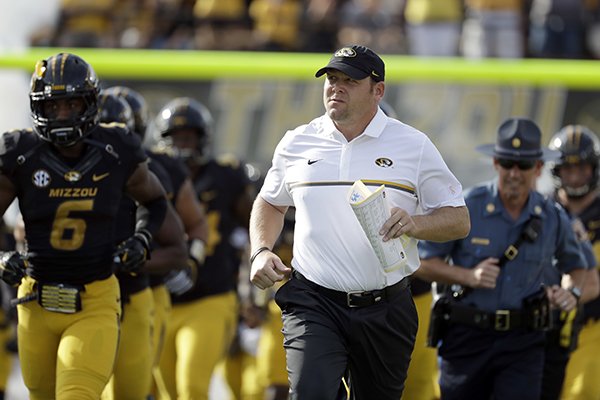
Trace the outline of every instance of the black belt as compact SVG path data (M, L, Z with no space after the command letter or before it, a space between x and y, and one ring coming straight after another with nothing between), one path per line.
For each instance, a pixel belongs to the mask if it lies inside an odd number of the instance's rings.
M484 329L491 329L497 331L507 331L517 329L528 328L528 316L520 310L497 310L494 312L483 311L476 308L458 304L452 304L450 309L449 318L450 322L472 326Z
M393 295L405 289L409 286L409 280L405 278L392 285L379 290L343 292L323 287L309 280L296 270L293 270L293 277L301 281L314 290L335 302L343 306L352 308L369 306L378 303L382 301L391 299Z

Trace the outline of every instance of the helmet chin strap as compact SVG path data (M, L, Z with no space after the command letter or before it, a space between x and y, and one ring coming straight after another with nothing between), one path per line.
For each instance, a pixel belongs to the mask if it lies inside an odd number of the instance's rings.
M591 190L591 188L590 184L585 184L585 185L578 187L572 187L564 185L563 186L568 198L573 199L577 199L583 197L588 194Z
M187 163L193 164L199 166L206 164L210 159L210 157L207 152L199 152L195 149L179 149L174 147L173 149L175 154L182 160Z

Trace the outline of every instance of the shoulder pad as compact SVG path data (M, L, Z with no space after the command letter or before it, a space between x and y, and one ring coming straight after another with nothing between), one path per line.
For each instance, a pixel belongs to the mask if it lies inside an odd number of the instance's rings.
M15 149L20 139L22 134L28 134L28 131L15 129L15 130L8 131L3 133L0 139L0 155L3 155ZM33 132L29 132L31 134Z
M107 129L115 128L119 128L120 132L121 130L123 134L131 134L131 133L126 124L119 122L109 122L111 123L100 122L99 125L100 126Z
M99 140L103 142L111 142L115 140L127 143L132 142L139 142L139 138L130 131L127 126L121 123L115 122L109 123L103 123L99 124L97 128L89 135L94 139Z
M36 148L43 143L39 136L30 129L23 129L21 130L14 130L3 133L0 137L0 167L3 169L12 169L15 165L23 163L31 152L35 151Z
M176 157L175 152L174 152L172 147L162 146L155 146L151 148L151 152L155 154L161 155L165 155L174 158Z
M240 168L240 161L234 154L230 153L227 153L220 156L216 159L217 164L221 166L234 168L235 169Z

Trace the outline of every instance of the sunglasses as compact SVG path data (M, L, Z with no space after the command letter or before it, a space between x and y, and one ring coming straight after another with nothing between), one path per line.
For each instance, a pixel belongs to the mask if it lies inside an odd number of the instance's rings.
M509 170L507 169L512 169L515 165L517 166L519 170L529 170L533 168L536 164L538 160L523 160L519 161L506 159L497 159L499 165L503 168Z

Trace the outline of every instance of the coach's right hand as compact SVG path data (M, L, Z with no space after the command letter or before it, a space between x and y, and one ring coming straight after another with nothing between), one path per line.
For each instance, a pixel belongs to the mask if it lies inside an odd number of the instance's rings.
M266 289L272 286L277 282L282 281L287 276L291 274L292 270L284 264L278 256L269 249L266 249L255 256L251 258L251 270L250 277L253 284L260 289Z

